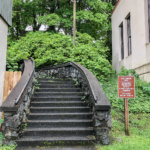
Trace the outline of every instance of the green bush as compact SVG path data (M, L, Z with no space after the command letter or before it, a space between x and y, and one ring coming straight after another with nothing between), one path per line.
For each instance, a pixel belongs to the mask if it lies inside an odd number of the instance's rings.
M35 61L36 67L39 67L47 65L54 65L59 63L63 63L68 61L72 61L80 63L94 73L98 78L99 79L105 79L110 76L114 72L109 62L106 57L106 53L108 50L108 48L103 46L103 43L100 41L95 41L92 37L87 34L85 34L77 33L76 44L76 46L73 46L73 40L71 36L69 36L62 34L58 34L60 33L55 34L47 32L29 32L26 37L23 37L19 40L10 44L10 47L8 48L7 55L7 69L10 70L17 70L18 68L18 64L22 59L26 59L32 56Z
M10 146L6 145L1 145L0 143L0 150L15 150L16 146L17 145L8 145Z

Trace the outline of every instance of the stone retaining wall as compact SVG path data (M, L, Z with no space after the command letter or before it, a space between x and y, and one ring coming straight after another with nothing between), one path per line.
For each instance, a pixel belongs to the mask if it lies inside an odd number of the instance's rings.
M22 136L23 129L26 127L27 117L27 116L29 113L29 109L31 98L34 92L34 88L35 78L34 80L33 78L34 82L31 82L29 87L28 87L26 95L25 94L24 99L17 112L9 112L5 111L4 114L4 121L3 125L2 130L4 136L4 140L3 143L7 145L14 144L15 144L15 141L21 136Z

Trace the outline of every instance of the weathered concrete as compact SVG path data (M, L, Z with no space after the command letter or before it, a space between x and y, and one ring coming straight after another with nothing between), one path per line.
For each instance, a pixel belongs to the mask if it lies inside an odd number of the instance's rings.
M109 142L111 128L112 124L112 119L109 107L101 106L103 107L98 107L100 109L97 109L97 106L95 104L96 102L94 97L90 89L90 86L86 78L82 73L81 69L83 68L77 69L73 66L63 66L61 67L55 67L50 69L40 70L36 73L36 77L39 78L46 77L50 78L48 77L54 78L52 77L61 78L66 78L64 77L72 78L75 82L79 83L78 84L81 88L84 94L84 98L85 100L92 109L93 113L93 125L96 139L98 143L102 143L104 145L108 145L110 141ZM105 99L105 95L103 98L103 92L101 92L101 98L99 101L99 105L102 101L103 104L103 99ZM95 87L92 89L94 92L95 88L96 90L100 90L100 87ZM98 82L96 78L94 81L93 79L93 83ZM90 75L91 74L87 72L86 76L87 74L88 78ZM97 100L100 96L97 95ZM106 105L107 106L107 102ZM92 78L91 79L92 81Z
M7 44L7 40L8 26L0 16L0 105L2 104L3 98L3 89L4 79L4 75L6 68L6 56ZM0 114L0 119L1 117L1 112Z
M149 77L150 69L150 47L149 36L148 15L148 5L147 0L120 0L120 1L113 14L112 15L112 41L113 57L112 55L113 61L113 66L116 71L119 72L122 66L124 66L128 69L135 69L135 70L144 80L149 81L150 81L150 75ZM127 20L125 19L128 15L130 12L131 28L131 38L132 46L131 44L132 54L128 56L128 51L127 24ZM120 29L119 27L121 23L123 23L124 31L123 30L124 38L124 53L125 57L122 61L121 58L121 36Z

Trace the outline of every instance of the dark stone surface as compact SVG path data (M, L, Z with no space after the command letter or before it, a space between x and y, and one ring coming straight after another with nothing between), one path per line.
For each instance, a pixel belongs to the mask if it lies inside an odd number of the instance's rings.
M2 130L4 136L4 140L3 143L7 145L14 144L17 139L22 135L22 132L24 128L24 124L26 123L27 119L27 115L29 112L30 100L30 96L34 91L33 85L34 86L33 82L32 81L29 87L29 89L24 98L22 103L19 107L19 108L16 109L19 111L15 112L9 112L5 111L4 114L4 121L3 125Z
M15 150L96 150L96 148L94 147L89 147L91 146L87 147L56 147L52 148L54 147L44 148L19 148Z
M39 78L46 78L44 77L50 78L54 78L52 77L59 78L72 78L81 88L84 94L84 101L85 101L89 104L87 105L93 109L93 119L94 121L93 126L95 131L96 139L97 137L97 142L100 142L105 145L109 144L109 135L111 130L112 122L112 118L110 112L110 104L107 99L98 81L94 75L84 67L77 63L71 62L69 63L57 66L49 67L50 68L39 69L36 73L36 77Z

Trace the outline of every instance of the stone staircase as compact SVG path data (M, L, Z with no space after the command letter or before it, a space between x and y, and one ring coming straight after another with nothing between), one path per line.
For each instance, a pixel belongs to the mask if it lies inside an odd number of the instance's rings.
M58 78L53 79L51 78L38 78L37 89L34 94L32 98L30 109L30 113L28 116L27 124L25 126L24 132L21 138L17 141L17 145L18 145L17 149L30 149L34 148L38 149L42 148L59 149L72 149L66 147L75 146L80 146L80 148L73 148L76 149L92 149L88 148L96 141L94 134L93 123L92 117L93 115L92 111L85 100L83 93L78 85L76 85L76 82L69 78L62 79ZM85 146L90 146L87 148L83 147Z

